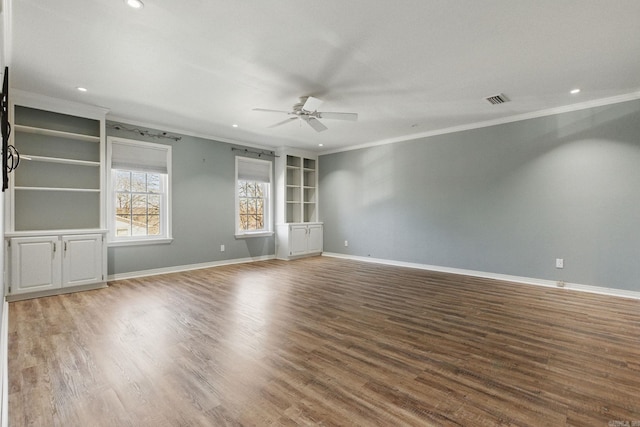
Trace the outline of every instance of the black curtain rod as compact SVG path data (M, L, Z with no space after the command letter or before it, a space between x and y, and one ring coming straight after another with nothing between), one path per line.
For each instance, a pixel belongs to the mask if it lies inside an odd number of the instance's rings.
M240 151L249 154L255 154L259 156L266 155L264 156L277 157L281 157L277 155L272 151L270 152L261 151L261 152L244 149L233 147L230 149L233 151Z

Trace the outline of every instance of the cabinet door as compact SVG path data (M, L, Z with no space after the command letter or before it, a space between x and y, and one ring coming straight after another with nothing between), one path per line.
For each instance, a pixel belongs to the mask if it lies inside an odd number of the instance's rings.
M60 255L61 249L58 237L45 236L41 237L12 238L10 241L11 271L10 286L11 294L18 294L28 292L34 292L58 288L61 286Z
M308 225L308 244L307 249L309 253L313 253L322 252L323 248L323 225Z
M289 246L290 256L301 255L307 253L307 225L291 225L289 232Z
M103 248L102 235L98 234L91 234L87 235L63 236L63 268L62 287L85 285L88 284L98 283L103 281L102 261L102 252Z

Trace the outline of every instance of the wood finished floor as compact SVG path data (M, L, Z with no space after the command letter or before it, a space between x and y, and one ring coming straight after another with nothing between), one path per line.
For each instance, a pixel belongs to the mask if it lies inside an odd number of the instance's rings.
M507 425L550 426L609 426L616 422L640 422L640 301L336 259L319 257L291 262L269 261L115 282L107 289L11 303L9 330L9 417L11 426L252 426L279 425L484 426Z

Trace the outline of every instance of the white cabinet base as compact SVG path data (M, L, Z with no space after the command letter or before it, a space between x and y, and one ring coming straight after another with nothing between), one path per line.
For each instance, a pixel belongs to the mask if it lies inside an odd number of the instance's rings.
M323 249L323 223L291 223L289 224L281 224L276 227L277 246L276 253L276 258L287 260L308 256L321 254Z

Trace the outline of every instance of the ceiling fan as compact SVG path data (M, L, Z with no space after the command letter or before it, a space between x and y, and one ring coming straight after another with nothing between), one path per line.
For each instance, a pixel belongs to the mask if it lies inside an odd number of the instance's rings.
M358 113L332 112L321 112L317 110L324 101L310 96L300 97L300 102L294 105L292 111L277 110L256 108L252 111L283 113L292 116L269 127L271 128L276 127L293 121L299 119L304 121L310 125L316 132L321 132L328 129L319 119L332 119L352 121L357 121L358 117Z

